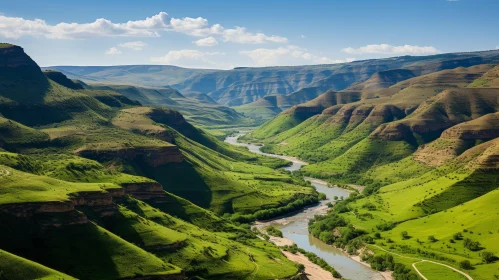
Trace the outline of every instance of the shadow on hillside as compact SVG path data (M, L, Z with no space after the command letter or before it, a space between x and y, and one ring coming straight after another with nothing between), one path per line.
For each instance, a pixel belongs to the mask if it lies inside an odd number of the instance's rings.
M68 225L58 227L41 225L58 221L72 219L71 213L53 213L49 215L38 215L32 219L16 217L0 213L0 248L14 254L39 263L46 266L78 278L87 279L118 279L120 275L112 258L115 248L113 240L107 235L103 234L96 225L90 223L86 224Z
M165 191L172 193L190 201L195 204L203 208L209 208L212 201L212 193L210 188L204 181L203 179L192 166L190 163L185 161L180 163L169 163L158 167L152 168L153 167L143 169L144 175L159 182L163 187Z

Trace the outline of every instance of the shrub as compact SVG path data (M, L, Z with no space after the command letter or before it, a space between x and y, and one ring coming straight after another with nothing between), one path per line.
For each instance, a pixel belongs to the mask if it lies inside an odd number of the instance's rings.
M486 252L482 252L482 259L484 263L490 263L494 262L497 258L497 257L493 255L493 253L485 251Z
M472 251L477 251L481 249L481 244L477 241L472 241L471 239L467 238L465 240L464 238L463 246L468 249Z
M473 267L470 262L469 260L464 260L459 263L460 268L464 269L469 270L473 269Z
M408 239L410 238L410 237L407 231L402 231L401 233L402 239L405 239L403 240Z
M438 241L433 235L429 235L431 236L428 236L428 241L432 242L433 243Z
M273 226L268 226L266 229L266 230L268 234L273 236L280 237L282 238L283 236L282 231L281 231Z

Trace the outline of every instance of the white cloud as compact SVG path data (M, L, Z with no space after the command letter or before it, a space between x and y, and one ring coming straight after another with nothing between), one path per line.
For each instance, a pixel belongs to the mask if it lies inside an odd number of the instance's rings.
M228 29L223 31L223 35L224 41L228 42L241 43L247 43L256 44L268 42L286 43L288 41L287 38L282 37L278 36L268 36L262 33L258 33L254 34L246 31L246 28L242 27L237 27L234 29Z
M107 19L101 18L89 23L67 23L63 22L51 25L41 19L37 19L31 20L18 17L11 17L0 15L0 35L7 38L16 39L22 36L44 36L48 38L65 39L81 39L91 37L116 36L129 37L156 37L160 36L160 31L170 31L177 32L197 37L218 36L222 36L225 42L244 43L256 43L276 42L283 43L288 42L286 38L274 35L268 36L262 33L253 33L249 32L243 27L236 27L232 29L227 29L219 24L209 25L208 20L201 17L195 18L186 17L184 18L170 18L166 12L161 12L156 15L147 18L143 20L129 21L122 23L114 23Z
M105 52L108 55L118 55L122 53L120 50L115 47L111 47L110 49Z
M147 46L147 44L141 41L136 41L132 42L128 42L119 44L120 47L129 48L136 51L139 51L143 49L143 47Z
M303 39L307 37L304 35L299 36Z
M207 38L200 39L194 42L197 46L205 47L209 47L214 46L218 44L218 42L215 38L211 37L207 37Z
M309 53L306 49L291 45L283 47L280 47L276 49L267 49L263 48L247 51L241 51L240 53L249 57L250 57L257 66L287 65L291 65L308 64L312 63L317 64L330 64L350 62L354 60L354 58L348 58L344 60L334 60L323 56L319 56Z
M181 66L200 67L218 66L218 62L210 60L212 57L221 56L225 55L225 53L219 52L203 52L196 50L192 50L186 49L184 50L169 51L166 55L159 57L153 57L149 60L156 63L173 64Z
M370 44L372 45L367 45L356 49L351 47L345 48L341 51L350 54L409 54L430 54L439 53L440 51L434 47L430 46L418 46L412 45L394 46L386 44Z

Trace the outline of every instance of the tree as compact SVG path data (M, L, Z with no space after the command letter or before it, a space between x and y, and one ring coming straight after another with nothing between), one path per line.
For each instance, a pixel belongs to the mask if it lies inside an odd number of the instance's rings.
M302 264L298 264L298 267L299 273L304 273L305 271L305 266Z
M483 262L489 264L487 263L491 263L495 261L497 257L493 255L493 253L485 251L486 252L482 252L482 258Z
M405 239L403 240L408 239L410 238L407 231L402 231L401 233L402 239Z
M477 241L472 241L471 239L467 238L465 238L463 242L463 246L468 249L472 251L477 251L481 249L481 244Z
M429 235L431 236L428 236L428 239L429 241L434 243L434 242L438 241L433 235Z
M459 263L460 268L464 269L469 270L473 269L473 267L469 260L464 260Z

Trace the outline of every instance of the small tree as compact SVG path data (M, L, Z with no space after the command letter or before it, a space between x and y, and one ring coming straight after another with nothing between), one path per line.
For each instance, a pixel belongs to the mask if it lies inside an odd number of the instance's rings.
M429 235L431 236L428 236L428 240L433 243L438 241L433 235Z
M488 264L489 263L495 262L496 258L493 254L493 253L485 251L486 252L482 252L482 258L483 262Z
M453 237L454 240L462 240L463 238L462 233L460 232L458 232L454 234Z
M473 269L473 267L469 260L464 260L459 263L460 268L464 269L469 270Z
M407 231L402 231L401 233L402 239L405 239L403 240L408 239L409 239L409 235Z
M304 273L305 271L305 266L302 264L298 264L298 267L299 273Z

